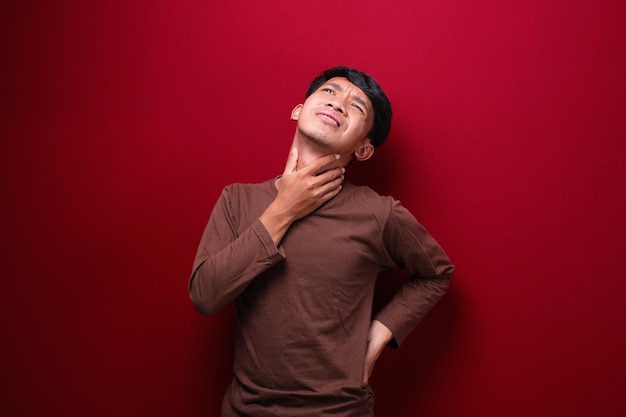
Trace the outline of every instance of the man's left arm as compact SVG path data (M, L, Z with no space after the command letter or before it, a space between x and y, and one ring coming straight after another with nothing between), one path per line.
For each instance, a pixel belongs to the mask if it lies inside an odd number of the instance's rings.
M410 275L410 279L402 285L389 303L376 315L370 329L363 382L366 384L375 362L385 346L398 347L447 290L454 268L445 252L424 227L419 224L412 214L398 202L394 200L389 219L385 227L384 234L385 247L389 258L389 264L406 269Z

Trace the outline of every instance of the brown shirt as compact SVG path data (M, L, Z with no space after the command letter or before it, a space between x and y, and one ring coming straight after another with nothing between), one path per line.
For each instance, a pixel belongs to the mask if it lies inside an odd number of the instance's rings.
M213 211L198 249L189 286L190 297L199 312L210 315L235 299L237 305L238 321L235 349L234 379L225 396L222 416L372 416L373 396L369 387L361 388L368 332L372 318L372 304L375 282L379 272L388 266L408 269L410 277L392 300L376 316L394 335L393 345L398 346L447 289L454 268L440 246L398 201L379 195L369 188L345 184L340 194L306 217L292 224L278 249L258 218L276 195L275 179L258 184L235 184L225 188Z

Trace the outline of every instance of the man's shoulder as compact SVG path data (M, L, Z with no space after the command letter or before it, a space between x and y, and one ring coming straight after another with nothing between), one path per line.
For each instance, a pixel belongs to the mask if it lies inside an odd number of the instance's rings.
M239 219L243 224L247 225L260 215L275 196L276 191L273 185L273 179L258 183L232 183L224 187L220 199L223 205L227 206L227 209L233 217Z
M271 194L273 191L273 185L274 179L270 179L262 182L254 183L248 183L238 182L232 183L224 187L224 193L232 195L253 195L257 193L264 194Z
M346 183L342 192L345 191L348 201L352 204L361 206L372 212L380 212L380 214L385 215L390 211L394 201L393 197L379 194L379 193L368 186L362 185L357 185Z
M344 188L347 194L350 194L353 198L357 198L366 202L385 202L393 199L392 197L380 194L376 191L370 187L365 185L357 185L350 183L345 183Z

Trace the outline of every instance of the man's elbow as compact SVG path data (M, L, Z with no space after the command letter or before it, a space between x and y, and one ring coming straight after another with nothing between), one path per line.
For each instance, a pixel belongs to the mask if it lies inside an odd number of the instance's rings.
M219 302L212 297L212 293L205 288L198 282L192 278L189 287L189 296L192 303L199 313L205 316L211 316L221 309Z
M210 316L218 312L222 308L216 303L205 299L207 298L198 297L197 295L190 291L190 298L192 303L196 309L199 313L205 316Z

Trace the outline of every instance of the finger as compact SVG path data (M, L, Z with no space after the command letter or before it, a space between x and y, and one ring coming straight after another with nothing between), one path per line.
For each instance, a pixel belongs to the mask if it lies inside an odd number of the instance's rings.
M341 184L343 181L345 177L344 172L345 174L345 169L343 168L338 168L330 170L324 173L321 179L323 184L333 182L337 182L337 184Z
M340 154L330 154L322 157L318 159L314 162L305 168L306 172L302 172L307 175L312 175L316 176L330 169L337 167L337 162L340 157Z
M335 186L331 189L322 194L320 198L320 204L322 204L330 200L336 196L337 195L338 195L342 188L342 184L337 184L339 185Z
M314 186L317 188L313 191L314 197L320 205L330 200L340 193L342 188L343 176L341 176L325 183Z
M339 191L344 179L344 176L340 174L339 176L330 178L326 181L320 184L319 187L322 194L328 192Z
M369 383L369 379L371 372L371 371L367 363L366 363L364 367L363 374L362 383L361 383L363 388L367 386Z
M283 175L286 175L291 173L295 171L297 167L298 157L298 152L296 147L293 147L290 151L289 155L288 156L285 168Z
M317 186L321 186L337 181L337 185L343 181L344 177L345 169L343 168L333 168L322 173L318 175L313 178L314 179L313 183Z

